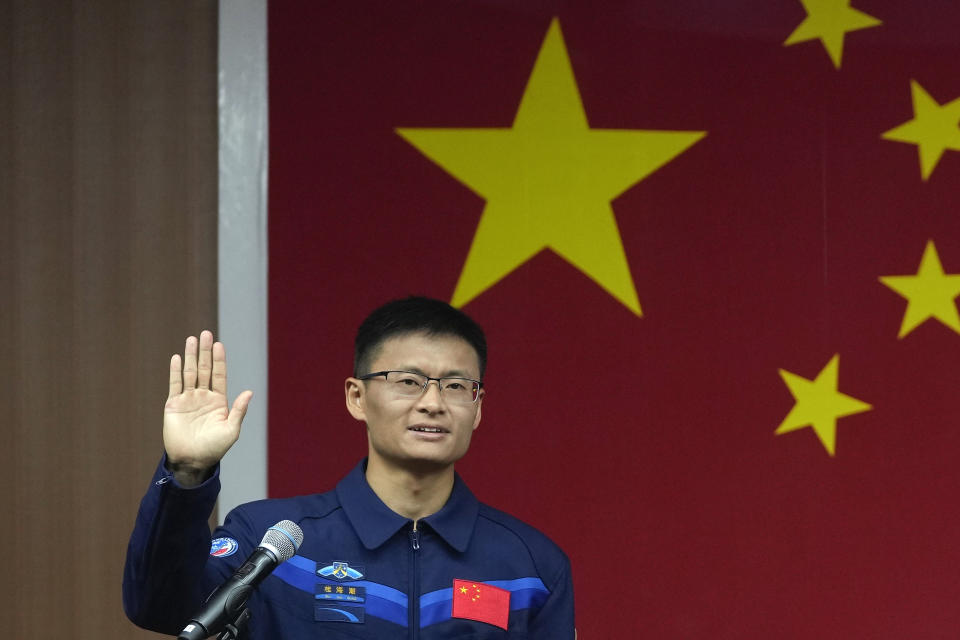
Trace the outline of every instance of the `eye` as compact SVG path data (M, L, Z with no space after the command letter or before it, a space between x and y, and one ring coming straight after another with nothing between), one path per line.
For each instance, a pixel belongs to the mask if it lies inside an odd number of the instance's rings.
M466 385L459 381L448 381L445 386L445 390L446 389L453 391L462 391L467 389Z
M398 385L413 387L422 387L422 381L418 377L411 374L401 374L399 378L395 380Z

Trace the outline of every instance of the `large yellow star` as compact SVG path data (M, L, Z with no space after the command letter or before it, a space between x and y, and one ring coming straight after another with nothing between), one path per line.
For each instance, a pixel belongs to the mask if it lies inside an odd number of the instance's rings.
M850 7L850 0L800 0L806 10L807 16L785 41L783 46L787 46L814 39L820 39L837 69L841 67L843 45L845 33L881 25L883 21Z
M571 263L639 316L640 306L610 201L693 145L706 132L590 129L588 124L558 22L552 21L511 128L465 129L397 129L398 133L420 151L487 201L453 296L454 306L464 305L547 247Z
M913 119L882 134L882 138L907 143L917 144L922 178L926 182L946 149L958 151L960 147L960 97L942 105L938 104L917 81L911 80L911 90L914 114Z
M934 318L960 334L960 317L954 300L960 293L960 274L945 274L933 241L929 240L925 248L917 274L912 276L884 276L879 278L881 282L908 300L907 308L897 337L901 339L929 318Z
M835 454L836 424L838 418L870 410L872 406L852 397L841 393L837 390L838 384L839 354L835 354L833 357L813 381L804 378L782 369L778 371L797 402L774 433L778 435L809 426L813 429L831 457Z

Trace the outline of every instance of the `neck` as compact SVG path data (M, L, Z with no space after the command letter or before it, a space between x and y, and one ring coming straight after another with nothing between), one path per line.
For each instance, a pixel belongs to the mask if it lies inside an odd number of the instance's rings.
M366 474L367 482L376 495L393 511L402 516L413 520L416 526L417 521L440 510L448 499L452 491L454 480L454 472L453 465L437 468L418 470L391 465L379 457L372 455L368 459Z

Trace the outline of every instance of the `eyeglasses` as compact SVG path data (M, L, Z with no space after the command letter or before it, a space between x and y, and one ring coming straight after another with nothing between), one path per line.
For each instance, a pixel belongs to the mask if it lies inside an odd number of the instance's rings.
M423 394L431 381L436 381L441 395L447 402L458 404L471 404L476 402L483 383L473 379L458 377L444 377L436 378L413 372L405 371L380 371L360 376L359 380L369 380L383 376L388 385L388 390L396 395L404 397L417 397Z

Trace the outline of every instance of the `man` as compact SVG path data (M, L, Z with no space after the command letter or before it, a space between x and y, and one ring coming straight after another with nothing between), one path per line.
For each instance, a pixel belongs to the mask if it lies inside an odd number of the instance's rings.
M213 589L229 577L258 544L267 528L282 520L293 520L304 530L304 541L295 557L279 566L251 597L248 637L262 639L341 638L424 638L515 638L565 640L574 637L572 584L569 563L562 551L541 533L510 516L478 502L454 470L454 463L467 452L473 431L480 425L486 352L484 333L469 317L445 303L427 298L406 298L379 307L360 325L355 342L354 375L345 380L345 402L351 416L366 423L369 455L329 493L254 502L234 509L211 537L206 523L219 490L218 462L235 441L253 392L243 391L227 411L225 350L208 331L187 339L183 358L172 356L163 430L165 453L141 506L128 550L123 589L126 614L140 627L177 634Z

